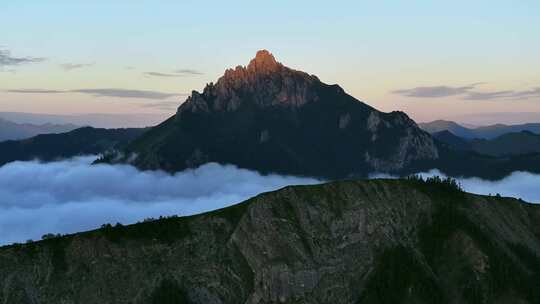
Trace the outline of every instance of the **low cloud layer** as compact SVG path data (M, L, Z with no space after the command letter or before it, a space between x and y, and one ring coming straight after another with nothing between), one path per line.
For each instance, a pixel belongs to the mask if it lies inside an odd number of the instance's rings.
M45 58L33 57L18 57L12 56L10 51L4 49L0 49L0 68L10 66L17 66L25 64L36 63L42 62L46 60Z
M104 223L133 223L149 217L158 217L162 215L189 215L217 209L237 203L260 193L277 189L292 184L310 184L319 182L314 179L273 175L263 176L255 172L216 164L208 164L194 170L185 171L172 176L162 172L142 172L128 165L104 165L90 166L94 157L83 157L70 160L50 163L28 162L16 162L0 167L0 245L32 239L36 240L46 233L70 233L97 228Z
M458 181L462 186L465 191L478 194L490 195L496 195L497 193L503 196L521 198L526 201L534 203L540 203L540 175L526 172L515 172L510 175L498 181L489 181L478 178L457 178ZM430 170L432 171L419 173L423 178L435 176L447 177L438 170ZM373 178L396 178L385 174L375 174L370 177Z
M457 96L464 100L497 100L501 99L510 100L521 100L540 97L540 87L534 88L527 90L513 90L493 91L483 92L475 91L476 87L484 83L477 83L469 85L456 87L450 86L433 86L417 87L409 89L404 89L392 91L393 94L409 97L422 98L435 98Z
M36 89L16 89L6 90L6 92L11 93L34 94L55 94L76 93L87 94L91 95L95 97L105 97L128 98L148 99L161 100L185 95L186 94L173 93L169 93L156 91L144 90L123 89L113 88L99 88L95 89L86 89L64 90Z
M37 240L47 233L71 233L98 228L105 223L133 223L147 218L171 215L190 215L222 208L243 201L260 193L278 189L287 185L300 184L312 184L321 182L315 179L273 175L263 176L256 172L217 164L208 164L194 170L189 170L172 175L157 171L142 172L129 165L89 165L95 157L82 157L73 159L49 163L29 162L14 162L0 167L0 245L16 242L23 242L29 239ZM465 190L474 193L520 197L527 201L540 203L540 175L523 172L516 172L502 180L494 182L473 178L459 179ZM427 176L442 175L439 171L433 170L420 175ZM390 177L383 175L375 175L371 178Z

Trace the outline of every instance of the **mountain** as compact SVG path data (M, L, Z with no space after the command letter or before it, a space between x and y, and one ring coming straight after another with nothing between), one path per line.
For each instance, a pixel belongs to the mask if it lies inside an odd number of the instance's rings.
M49 161L83 155L94 155L102 153L112 149L120 149L139 136L144 133L147 129L99 129L88 127L84 127L65 133L39 135L26 140L0 142L0 166L12 161L24 161L38 159L45 161Z
M339 178L362 175L375 171L384 172L398 172L415 161L437 159L438 151L431 136L422 130L403 112L382 113L354 98L337 85L326 85L315 76L289 68L276 61L272 54L263 50L245 67L241 66L228 70L215 84L209 83L201 93L194 91L180 107L174 116L152 129L129 145L125 152L126 158L135 159L132 163L141 169L162 169L172 172L183 170L208 162L228 163L265 173L271 172L332 178ZM118 158L112 154L106 161Z
M477 137L473 130L465 127L452 121L440 120L430 122L426 123L418 123L419 127L428 132L432 134L437 133L443 131L448 131L459 137L466 138L468 139Z
M80 127L72 124L49 124L51 123L37 125L33 124L25 123L16 123L0 118L0 141L10 140L14 140L27 138L35 136L39 134L62 133L70 131Z
M518 132L527 131L537 134L540 134L540 123L526 123L528 124L508 125L500 124L488 126L479 127L474 129L475 133L483 136L477 136L480 138L484 138L489 139L493 138L509 133L514 133Z
M99 113L77 114L67 114L63 115L55 114L26 113L22 112L0 112L0 118L22 124L48 124L52 123L59 124L72 124L80 126L89 126L97 128L141 128L156 125L168 116L167 114L111 114Z
M540 123L532 123L512 125L498 124L473 128L468 128L454 122L442 120L437 120L427 123L420 123L419 126L424 130L432 134L444 131L449 131L455 135L467 139L492 139L508 133L513 133L527 131L537 134L540 134Z
M433 137L443 143L448 145L449 147L453 149L466 151L469 150L473 150L471 146L471 141L464 138L458 136L451 132L447 130L443 130L443 131L436 132L432 134Z
M474 151L478 153L494 156L522 155L534 153L540 153L540 135L528 131L524 131L516 133L508 133L492 139L477 139L467 140L459 137L448 131L443 131L433 134L433 137L446 144L450 147L457 150L465 150Z
M540 303L540 255L540 206L500 197L474 195L461 192L452 182L436 180L422 181L414 180L383 180L345 181L313 186L291 186L275 192L263 194L237 205L209 213L194 216L166 218L128 226L104 225L102 229L68 236L48 238L43 241L0 248L0 303L120 303L202 303L333 303L337 304L380 303Z

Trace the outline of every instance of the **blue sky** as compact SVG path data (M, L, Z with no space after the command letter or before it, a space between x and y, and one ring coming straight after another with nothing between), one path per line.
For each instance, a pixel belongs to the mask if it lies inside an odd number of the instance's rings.
M200 90L208 82L215 81L226 68L248 63L258 49L269 49L283 64L318 75L325 82L339 84L352 95L384 111L404 110L419 121L474 113L497 112L540 112L540 94L535 91L540 82L540 1L264 1L29 1L1 1L0 5L0 50L12 58L43 58L43 61L0 66L0 111L16 111L58 113L104 112L109 113L171 112L192 89ZM152 91L171 94L168 98L156 100L80 93L84 90L106 88ZM451 89L464 87L477 84L464 92L435 97L422 95L422 88L444 92L457 92ZM61 94L8 92L9 90L27 90L70 91ZM470 100L471 93L485 93L480 100ZM182 74L175 77L150 76L149 72L156 74ZM420 87L420 94L409 94Z

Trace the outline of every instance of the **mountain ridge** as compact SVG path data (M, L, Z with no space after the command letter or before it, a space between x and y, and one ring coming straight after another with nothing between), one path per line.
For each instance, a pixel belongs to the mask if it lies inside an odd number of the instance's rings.
M501 157L517 155L524 155L540 153L540 134L538 134L528 131L506 133L497 137L490 139L465 139L457 136L446 130L432 134L434 138L448 145L450 148L463 151L473 151L482 154L493 156Z
M195 216L166 218L127 226L107 225L95 231L47 239L36 243L14 245L0 248L0 294L0 302L7 303L119 303L309 303L519 303L538 303L540 296L535 285L540 275L540 231L535 223L540 219L539 206L520 202L514 199L466 194L447 181L427 181L412 180L381 180L343 181L311 186L292 186L260 195L234 206Z
M88 127L83 127L65 133L53 134L44 134L21 140L12 140L0 142L0 166L13 161L28 161L32 160L51 161L85 155L98 155L110 150L116 150L120 149L139 136L144 133L146 129L129 128L123 129L104 129Z
M508 133L514 133L524 131L528 131L536 134L540 134L540 123L528 123L511 125L503 124L497 124L472 128L465 127L453 121L441 120L437 120L429 122L417 124L424 130L432 134L446 130L447 130L460 137L467 139L492 139Z
M4 119L0 117L0 142L8 140L18 140L32 137L41 134L52 134L63 133L71 131L80 127L73 124L59 124L47 123L39 124L21 123L17 123Z

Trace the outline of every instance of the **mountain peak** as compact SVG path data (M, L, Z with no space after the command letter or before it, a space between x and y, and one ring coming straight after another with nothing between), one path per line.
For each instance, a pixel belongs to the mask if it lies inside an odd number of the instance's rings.
M208 84L201 93L194 91L190 97L179 108L178 113L186 112L233 111L245 104L251 104L259 107L276 106L299 107L305 104L319 99L316 87L322 85L317 77L303 72L291 69L276 61L275 57L267 50L259 50L246 67L240 65L233 69L227 69L222 77L215 83Z
M256 72L269 72L277 70L281 65L281 64L277 62L274 56L267 50L259 50L256 54L255 58L251 60L247 68L249 70Z

